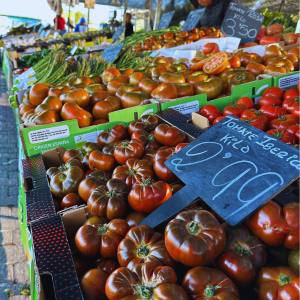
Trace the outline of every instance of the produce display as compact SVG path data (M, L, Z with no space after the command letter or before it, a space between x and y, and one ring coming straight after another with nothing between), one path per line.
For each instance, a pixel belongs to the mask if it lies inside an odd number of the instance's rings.
M200 200L179 214L162 229L156 231L146 225L137 226L141 221L184 186L165 165L165 161L188 144L187 135L176 128L159 122L155 115L147 115L130 123L128 128L123 125L115 125L109 130L99 134L97 143L86 143L79 149L68 149L63 156L65 164L59 168L49 168L47 172L57 211L77 205L86 204L91 215L77 231L73 241L70 241L76 270L85 300L100 299L174 299L240 299L241 290L257 285L259 299L299 299L299 259L290 262L289 266L271 262L273 258L268 249L274 247L284 247L299 254L299 203L293 202L282 207L274 201L269 201L239 226L232 227ZM286 96L280 89L270 88L265 97ZM238 105L246 106L247 102L244 98ZM281 293L285 297L277 298L277 293Z

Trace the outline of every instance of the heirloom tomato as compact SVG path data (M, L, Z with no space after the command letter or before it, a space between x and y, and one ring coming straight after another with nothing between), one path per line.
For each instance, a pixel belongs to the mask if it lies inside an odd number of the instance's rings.
M203 52L202 50L203 54L204 54L217 53L220 51L219 48L218 44L214 43L208 43L203 46Z
M242 113L247 110L247 106L243 104L240 104L236 102L233 102L231 105L227 106L224 108L222 113L224 117L229 115L236 116L234 117L240 118Z
M128 132L131 137L135 131L142 130L149 131L148 129L149 125L145 122L139 121L141 120L135 120L137 121L133 121L129 124L128 128Z
M262 268L266 262L266 248L259 238L251 235L247 227L243 225L240 225L236 227L232 227L227 223L223 223L222 226L226 234L226 244L223 253L216 259L215 263L216 267L231 279L232 281L241 286L246 286L252 283L255 279L256 271Z
M266 45L274 43L279 43L280 41L281 40L277 37L269 36L263 36L260 40L260 45Z
M245 67L249 64L252 63L262 64L263 62L262 57L259 55L255 53L245 53L241 58L241 64L244 68Z
M37 106L42 103L47 96L48 96L49 90L49 86L48 86L44 83L37 83L32 86L29 92L29 100L32 105Z
M156 127L154 131L154 135L157 141L164 145L168 147L174 147L178 145L180 143L185 142L186 138L187 138L185 133L181 132L178 128L174 127L170 127L169 125L165 124L161 124Z
M177 153L178 152L188 145L190 143L182 143L178 144L175 148L175 152Z
M266 267L262 268L258 274L257 279L257 284L259 288L258 296L260 300L298 300L300 292L300 281L299 274L290 268L282 266L277 268L271 267Z
M118 268L119 268L119 265L117 261L113 259L107 258L106 258L100 257L102 258L98 258L94 263L94 266L96 269L100 269L106 272L110 275L112 272Z
M240 67L241 65L241 60L238 56L234 56L229 59L230 67L233 68Z
M165 165L165 161L170 158L170 157L176 153L173 149L170 148L165 150L160 150L156 153L153 161L153 165L154 171L156 175L159 179L169 183L173 182L177 180L177 176Z
M89 218L84 222L83 226L84 225L93 225L93 226L95 225L109 223L109 219L105 217L94 216Z
M233 87L243 84L248 83L256 80L254 74L251 73L246 71L241 71L243 72L238 72L236 73L228 79L228 88L229 92L231 92Z
M146 149L145 149L142 157L141 158L141 159L146 160L147 160L152 163L156 153L157 153L157 150L156 150L152 148L148 148Z
M215 119L221 116L222 115L218 108L213 105L211 105L207 104L209 105L205 105L200 109L199 114L207 118L209 122L209 123L213 123Z
M63 172L68 170L73 167L78 167L83 170L84 170L84 166L83 165L78 159L74 158L72 159L71 159L67 162L58 167L50 167L47 171L46 173L51 180L51 178L52 176L60 172Z
M61 203L61 207L62 209L71 207L76 205L78 206L85 203L84 202L76 193L69 193L71 194L67 194L62 200Z
M212 77L203 80L195 84L194 88L195 92L196 95L201 94L206 94L208 100L214 99L222 93L223 87L222 80L218 77Z
M128 188L125 182L116 178L114 178L109 180L106 184L106 186L102 185L98 186L91 194L87 202L88 210L94 215L100 216L104 216L111 220L113 219L120 218L124 215L126 206L126 201L128 192Z
M121 100L123 95L128 92L139 91L139 88L137 86L130 84L125 84L119 88L116 92L116 97L117 97Z
M124 109L141 105L143 101L149 99L149 95L146 93L142 91L131 91L133 92L128 92L124 93L121 99L121 102L122 106Z
M289 126L286 130L291 133L294 134L297 140L297 143L300 143L300 126L298 123L297 125L293 125Z
M198 71L202 71L203 69L203 67L207 60L210 55L201 55L203 56L193 58L190 63L190 68L193 70Z
M125 219L125 220L128 224L130 228L132 228L139 225L148 215L147 213L132 211Z
M93 116L96 120L101 119L108 119L110 113L121 109L122 108L121 103L121 102L117 97L113 96L108 96L105 100L97 102L94 106L92 112Z
M115 219L106 224L88 225L84 225L79 228L75 236L75 242L77 249L81 255L88 257L93 257L99 254L103 257L109 258L114 257L117 253L118 246L125 236L129 230L129 226L125 220L119 219Z
M169 199L172 195L172 191L170 186L166 182L162 181L156 182L150 179L142 179L142 182L133 186L128 196L128 203L135 211L149 213L153 212L156 209L163 203Z
M289 226L290 227L290 231L289 232L285 237L283 243L284 247L288 248L289 249L294 249L299 248L299 203L297 202L293 202L286 204L283 208L283 212L284 218Z
M289 89L291 90L286 91L283 96L284 101L285 100L288 100L298 98L300 97L299 91L298 91L294 89Z
M79 128L87 127L91 125L93 118L91 114L87 111L83 109L75 103L67 103L63 105L61 112L61 116L63 120L77 120Z
M222 227L212 214L203 210L188 210L178 214L175 219L171 220L165 229L165 241L167 249L173 259L187 266L196 266L209 264L219 256L225 248L226 236L224 229Z
M150 134L147 132L143 130L139 130L137 131L136 131L132 134L131 139L137 139L141 140L144 145L145 150L151 148L155 150L157 150L163 145L157 141L154 135L155 134Z
M91 97L93 93L101 91L106 91L106 89L105 85L101 84L92 84L88 86L87 85L84 89L90 94Z
M58 114L60 114L62 107L62 103L60 99L58 97L54 96L49 96L45 98L42 103L35 108L35 112L41 112L47 110L51 110Z
M143 79L148 78L150 79L150 75L149 75L145 73L139 72L135 72L133 73L132 73L129 80L129 84L138 87L139 84Z
M102 80L105 85L107 85L109 82L110 81L120 75L121 75L120 71L118 69L114 68L109 68L104 71L102 76Z
M120 179L126 183L128 187L128 190L132 190L130 189L136 184L141 184L143 179L154 179L155 175L153 170L152 163L146 160L141 160L133 158L131 158L127 160L125 165L116 167L113 172L112 177Z
M298 107L294 108L293 112L292 110L292 115L296 116L296 118L297 116L299 120L300 116L300 106L296 106Z
M216 269L200 266L192 269L187 272L184 277L182 284L183 289L186 291L190 299L201 300L239 300L239 294L237 289L234 283L226 276L223 273Z
M281 116L286 114L288 112L283 108L269 105L265 105L261 107L260 110L261 111L266 114L267 117L269 121L270 121L274 119L278 118L278 116Z
M102 101L106 99L107 97L112 96L106 91L99 91L92 93L90 96L90 105L93 106L97 103Z
M185 78L181 75L177 74L173 74L169 72L165 72L167 73L163 73L159 76L158 81L161 83L174 83L172 84L179 83L185 83Z
M282 104L282 107L288 111L290 113L291 113L297 108L300 106L300 96L299 96L285 100L284 101Z
M178 93L176 87L171 83L163 83L153 90L151 94L151 98L156 99L173 99L178 98Z
M101 151L96 150L92 152L91 153L89 157L89 166L90 170L95 171L101 171L108 172L112 172L115 166L116 162L114 156L107 154L102 153Z
M209 77L209 75L202 71L197 71L192 74L186 77L186 82L190 84L194 85L200 82Z
M213 54L207 58L204 64L203 69L207 74L217 74L223 71L227 66L228 62L228 58L226 52L221 52Z
M292 125L296 125L299 121L299 120L300 119L295 116L290 114L286 114L286 115L279 116L279 117L270 121L268 125L269 129L285 130L290 126Z
M276 246L280 245L283 241L286 234L290 231L290 227L284 218L282 208L275 202L271 200L260 208L252 215L246 220L246 226L250 229L252 233L259 238L266 244L270 246Z
M106 131L104 131L98 135L97 142L100 147L103 147L109 144L112 144L123 140L127 138L128 136L128 132L127 127L121 124L118 124L114 126Z
M24 119L24 123L33 123L37 125L53 124L59 121L59 118L56 112L51 110L44 110L44 111L28 113ZM23 115L24 117L25 115L25 114Z
M124 165L129 158L134 158L138 159L142 157L144 150L144 146L141 140L137 139L134 139L130 141L124 141L117 145L115 149L114 150L114 157L119 164L123 164Z
M92 83L93 84L101 84L102 82L102 77L98 75L94 74L88 76Z
M284 130L270 129L272 130L267 131L266 133L288 144L294 145L296 142L296 136L291 133Z
M131 228L126 236L121 242L118 247L118 260L121 267L126 267L131 269L138 264L150 262L156 263L157 265L164 266L168 266L172 267L175 266L175 262L171 257L166 248L163 234L156 232L150 227L146 225L142 225Z
M60 97L60 95L71 90L72 89L68 86L62 85L56 85L58 86L51 87L48 93L48 96L53 96Z
M84 88L92 83L91 79L89 77L85 76L81 76L79 77L74 80L68 82L68 87L69 85L72 89L79 88Z
M147 123L149 127L149 131L150 131L154 130L157 125L158 125L158 121L157 117L153 114L148 114L150 115L145 115L141 116L139 120L142 122L143 122Z
M159 83L148 78L145 78L139 83L139 87L141 91L145 92L149 96L151 96L152 91L159 86Z
M105 288L106 295L109 300L141 299L146 300L188 300L188 296L181 286L176 284L177 278L175 271L171 267L165 266L158 266L156 263L148 262L143 264L139 264L130 270L129 268L122 267L114 271L108 278Z
M247 71L251 73L256 77L261 74L264 74L265 66L262 64L257 63L253 62L252 62L248 64L247 63L246 70Z
M89 157L92 151L93 152L95 150L100 150L99 144L91 142L87 142L82 145L81 148L75 149L70 149L65 152L63 158L65 163L70 160L70 159L75 158L81 161L86 168L90 167L89 166Z
M80 280L80 286L85 300L104 300L106 299L105 290L105 285L109 275L110 274L100 269L92 269L88 271L87 271Z
M189 97L194 95L194 88L192 84L188 83L182 83L178 84L174 84L177 90L179 99L180 98L183 97Z
M71 103L77 104L80 108L86 108L90 102L90 98L89 94L86 90L82 89L74 89L72 90L67 92L60 95L60 99L62 102L62 104Z

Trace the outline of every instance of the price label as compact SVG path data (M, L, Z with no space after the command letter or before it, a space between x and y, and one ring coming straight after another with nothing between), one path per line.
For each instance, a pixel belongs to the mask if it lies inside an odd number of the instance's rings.
M113 40L117 40L121 34L122 34L125 28L125 26L119 26L112 37Z
M186 20L184 24L181 29L181 31L186 31L191 30L197 27L197 25L199 21L205 12L206 8L205 7L203 8L191 11Z
M156 29L158 30L163 29L167 29L169 26L175 12L176 11L171 11L167 13L165 13L163 14Z
M107 62L111 62L113 63L122 49L123 45L124 44L119 44L117 45L111 46L106 48L103 52L102 54L102 58L105 59L105 57Z
M228 36L233 37L241 38L241 42L244 44L255 41L257 35L261 27L265 17L260 14L241 5L231 2L229 6L225 16L221 27L221 31Z
M71 55L74 55L78 47L77 45L74 45L70 52Z

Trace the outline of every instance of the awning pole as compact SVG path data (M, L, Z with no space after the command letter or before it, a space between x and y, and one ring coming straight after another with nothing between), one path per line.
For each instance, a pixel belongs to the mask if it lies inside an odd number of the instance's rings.
M87 27L87 31L89 31L89 26L90 12L90 7L88 10L88 14Z
M123 22L123 26L127 25L126 24L126 14L127 8L128 0L125 0L124 3L124 11Z
M157 7L155 16L154 27L153 29L156 30L158 24L160 19L161 11L161 6L162 2L163 1L159 0L157 2Z

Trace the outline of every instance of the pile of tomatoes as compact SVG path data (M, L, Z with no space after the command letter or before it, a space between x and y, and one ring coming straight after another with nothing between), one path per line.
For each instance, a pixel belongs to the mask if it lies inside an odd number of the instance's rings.
M171 32L167 32L157 37L153 36L148 39L146 39L141 43L139 43L133 46L132 49L139 52L150 51L154 51L163 48L167 49L182 45L190 44L201 39L215 38L226 37L220 30L213 27L207 28L202 27L200 28L195 28L191 30L187 31Z
M200 109L199 114L207 118L210 124L214 125L228 115L231 115L238 118L259 129L284 142L299 148L300 140L300 94L296 89L292 89L285 91L277 87L272 87L266 89L255 106L251 98L247 97L243 97L230 105L225 107L221 113L219 109L212 105L205 105ZM300 81L297 86L299 91L300 85Z
M89 211L93 216L87 219L77 231L73 245L73 259L81 287L85 300L107 299L111 300L122 299L190 300L195 299L240 299L239 292L256 283L260 300L297 300L300 292L299 263L299 203L290 203L282 208L275 201L270 201L247 219L245 223L236 227L231 227L201 200L186 209L169 222L163 232L156 231L146 225L137 226L143 219L184 186L165 165L165 161L188 144L188 136L177 128L160 122L155 115L147 115L129 124L128 128L119 124L99 134L97 143L86 143L79 149L66 150L63 157L65 164L57 168L48 168L47 173L57 210L86 203ZM269 247L283 247L287 249L293 249L290 255L290 267L270 263Z

